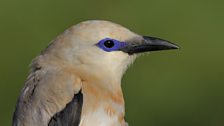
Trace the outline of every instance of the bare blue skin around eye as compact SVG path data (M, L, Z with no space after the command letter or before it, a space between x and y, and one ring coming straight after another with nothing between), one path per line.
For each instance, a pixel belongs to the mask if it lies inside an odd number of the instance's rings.
M126 46L126 43L125 42L121 42L117 40L109 38L105 38L105 39L100 40L96 45L103 50L109 52L114 51L118 51L122 48ZM103 44L107 41L109 40L114 42L114 46L110 48L107 47Z

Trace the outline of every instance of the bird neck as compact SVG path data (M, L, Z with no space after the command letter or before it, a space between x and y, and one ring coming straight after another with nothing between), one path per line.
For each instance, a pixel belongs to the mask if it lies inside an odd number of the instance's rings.
M98 120L100 116L101 117L104 117L104 121L109 123L109 124L113 122L114 123L118 125L124 124L125 122L124 118L125 112L123 95L120 84L113 84L108 81L108 83L100 81L96 81L96 79L92 80L91 79L87 80L84 80L82 86L82 90L84 98L82 115L84 120L83 121L84 124L87 123L92 120ZM116 121L111 120L111 119L115 119Z
M115 77L111 74L110 76L108 72L108 74L102 75L97 74L91 75L87 75L87 73L83 79L82 77L83 82L82 87L87 90L96 96L101 98L105 100L107 100L105 99L111 100L116 103L123 104L124 104L123 95L121 85L121 79L118 78L120 77ZM106 97L108 98L105 98Z

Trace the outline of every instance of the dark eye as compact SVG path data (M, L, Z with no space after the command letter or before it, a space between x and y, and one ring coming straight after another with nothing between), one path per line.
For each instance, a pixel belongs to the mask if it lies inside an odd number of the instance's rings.
M125 42L121 42L117 40L109 38L105 38L101 40L95 45L97 46L103 50L107 52L115 51L119 51L120 49L121 48L122 48L127 45L126 44Z
M111 48L115 45L113 40L107 40L104 42L104 46L108 48Z

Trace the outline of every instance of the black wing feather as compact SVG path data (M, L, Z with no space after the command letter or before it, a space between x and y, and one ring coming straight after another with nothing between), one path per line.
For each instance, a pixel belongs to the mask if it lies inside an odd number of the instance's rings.
M48 124L48 126L78 126L80 122L82 108L83 100L83 95L81 91L81 89L78 94L75 94L71 102L69 102L63 110L55 114L51 119Z

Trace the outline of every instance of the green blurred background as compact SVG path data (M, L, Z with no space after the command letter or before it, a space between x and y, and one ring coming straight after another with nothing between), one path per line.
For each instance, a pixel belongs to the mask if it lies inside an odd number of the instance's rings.
M84 0L80 1L70 0L0 0L0 100L0 126L7 126L11 125L11 120L15 105L16 100L22 87L28 72L28 66L31 61L40 51L46 47L51 40L70 26L84 20L93 19L101 19L113 21L123 25L140 34L160 37L169 40L178 44L182 48L179 50L156 52L140 57L127 72L123 79L123 88L126 101L126 118L130 126L224 126L224 40L224 0L137 0L133 1L129 0L125 0L121 1L117 0L110 1L106 0Z

